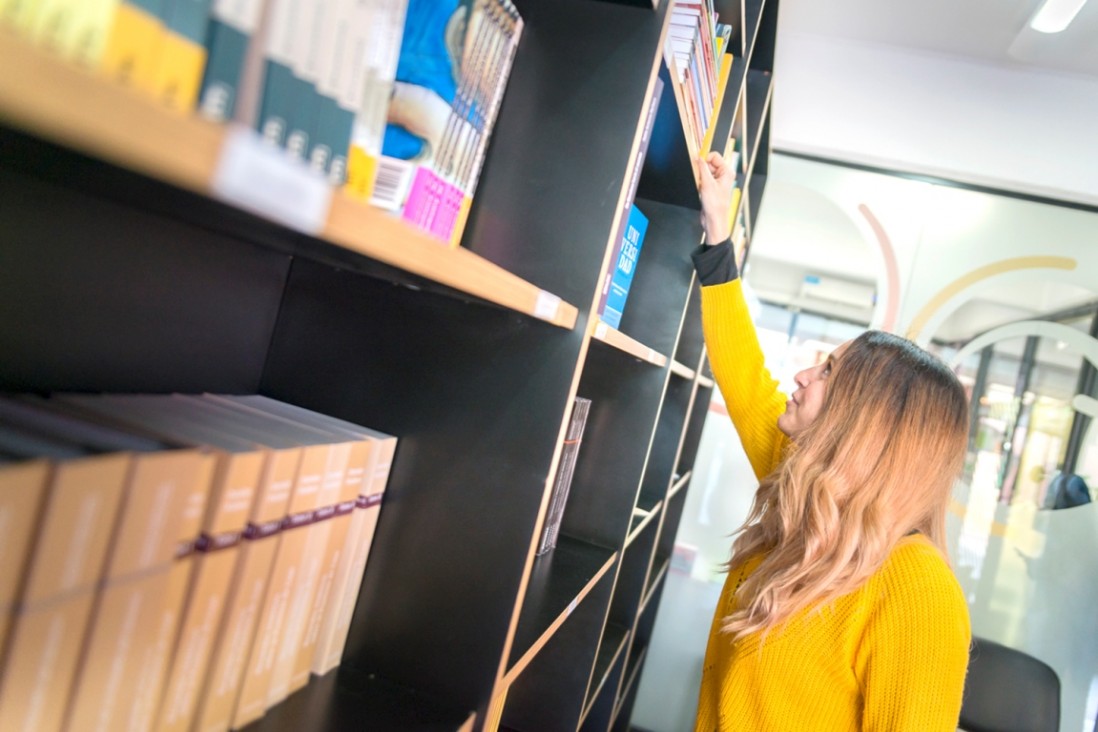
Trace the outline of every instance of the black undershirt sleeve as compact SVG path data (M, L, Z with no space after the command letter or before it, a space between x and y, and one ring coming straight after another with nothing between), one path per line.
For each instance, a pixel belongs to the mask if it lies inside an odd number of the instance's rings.
M718 244L711 246L702 245L692 252L691 257L700 282L704 286L724 284L738 278L739 274L735 259L735 254L730 238Z

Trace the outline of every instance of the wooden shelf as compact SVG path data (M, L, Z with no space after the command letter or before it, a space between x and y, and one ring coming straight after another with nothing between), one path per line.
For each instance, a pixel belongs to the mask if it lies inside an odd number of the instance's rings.
M590 328L592 338L633 356L640 360L661 368L667 365L668 357L645 345L596 318L592 318Z
M214 178L230 127L173 112L130 90L38 50L8 30L0 29L0 67L10 71L0 76L0 123L78 152L195 193L212 196ZM386 213L337 193L333 196L328 215L317 234L332 243L495 304L535 317L566 329L574 328L578 314L576 307L466 250L449 248Z
M292 732L305 729L318 732L340 732L353 729L389 730L413 729L425 732L471 732L475 725L475 713L450 707L415 690L400 686L344 665L320 678L312 678L306 687L269 710L263 718L243 728L244 732Z
M626 700L637 681L640 669L643 667L644 661L647 651L647 646L638 652L635 657L630 658L628 666L626 670L626 676L622 685L618 701L611 722L611 727L616 720L622 709L622 703Z
M692 476L692 471L688 471L677 480L672 485L668 492L668 500L669 500L679 493L689 482Z
M509 669L504 678L504 685L509 685L522 671L611 567L618 556L615 552L562 535L555 549L537 558L532 569L512 647Z
M641 509L635 509L629 532L624 543L624 548L628 548L642 531L658 516L662 503L657 503L651 510L645 511Z
M672 374L681 378L689 380L693 380L695 377L695 373L692 369L677 361L672 361L670 369Z
M656 560L658 563L655 573L652 575L640 604L638 615L643 614L652 598L655 594L661 581L669 570L670 564L670 557L661 557L657 555Z
M596 658L586 702L580 720L581 727L592 706L605 684L613 666L623 651L627 642L630 630L622 626L608 622L604 629Z

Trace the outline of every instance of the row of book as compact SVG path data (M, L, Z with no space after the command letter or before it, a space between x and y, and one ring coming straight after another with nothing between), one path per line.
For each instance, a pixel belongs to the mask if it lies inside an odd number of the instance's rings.
M674 91L688 140L688 148L692 156L704 151L706 134L714 120L719 93L718 82L723 58L731 40L732 26L719 23L712 0L673 0L664 50L664 58L670 73Z
M47 398L21 394L0 398L0 720L0 729L41 732L212 731L241 727L340 662L370 550L397 438L264 396L59 394Z
M511 0L0 0L0 23L13 27L36 43L185 113L196 109L208 119L239 122L352 195L395 213L441 240L456 245L460 239L524 24Z

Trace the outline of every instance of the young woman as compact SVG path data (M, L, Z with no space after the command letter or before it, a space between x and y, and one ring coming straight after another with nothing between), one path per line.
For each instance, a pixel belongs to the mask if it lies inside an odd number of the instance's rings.
M736 173L715 153L699 164L706 243L693 257L701 281L704 334L713 373L760 484L750 513L734 542L726 580L713 621L703 669L696 730L894 732L953 732L957 726L971 636L966 602L946 559L944 525L952 484L963 462L968 421L966 398L956 376L937 359L903 338L872 330L837 348L824 363L799 373L788 401L768 372L743 297L729 238L729 197Z

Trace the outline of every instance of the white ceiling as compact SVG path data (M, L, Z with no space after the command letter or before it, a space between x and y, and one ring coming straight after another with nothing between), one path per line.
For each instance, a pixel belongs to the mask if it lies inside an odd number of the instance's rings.
M1056 34L1043 34L1028 28L1029 20L1043 0L922 0L918 2L899 2L893 0L781 0L781 30L813 34L968 58L1011 68L1028 68L1098 77L1098 0L1086 3L1067 30Z

